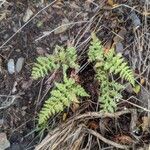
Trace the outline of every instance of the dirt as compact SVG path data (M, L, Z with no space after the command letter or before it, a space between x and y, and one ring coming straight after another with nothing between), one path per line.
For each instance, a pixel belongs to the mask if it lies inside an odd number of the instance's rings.
M89 44L89 40L84 42L90 35L91 31L96 31L98 36L107 49L114 45L114 39L116 35L120 30L125 29L125 34L124 39L118 39L122 44L125 49L122 53L131 66L133 65L132 55L133 55L132 51L135 39L134 26L131 19L129 18L130 14L134 8L137 15L142 22L139 31L141 31L144 24L144 17L142 13L144 12L144 3L140 0L135 0L131 1L125 0L111 1L115 4L124 4L127 6L121 6L113 10L111 5L107 0L97 1L59 1L46 9L40 13L25 26L20 32L15 33L26 23L22 21L28 7L31 9L34 15L51 2L46 0L42 3L39 1L13 0L15 1L9 1L3 4L0 8L0 15L6 16L0 20L0 55L2 72L0 74L0 101L9 100L8 96L17 96L14 102L6 108L0 110L0 119L5 120L0 129L0 132L6 132L11 145L10 150L15 149L33 149L40 141L40 137L43 138L38 132L34 132L37 122L36 120L37 114L41 108L44 101L47 96L47 89L51 89L52 86L44 82L50 77L36 81L31 78L31 72L32 66L38 56L52 53L56 44L66 46L68 41L74 41L78 51L79 61L83 65L86 61L86 56L84 52ZM90 63L84 70L79 73L81 83L90 94L92 103L88 104L87 109L83 112L96 110L97 96L97 84L94 80L94 71ZM106 131L108 138L113 137L110 139L118 142L122 141L118 137L120 133L130 136L129 129L129 125L125 122L130 122L131 116L124 115L124 117L119 119L118 122L117 133L113 122L110 122L111 132ZM7 67L8 60L11 58L16 62L19 57L25 57L25 63L21 72L13 74L9 74ZM62 31L62 33L56 34L53 32L47 36L37 41L37 39L42 36L45 32L54 30L61 25L64 19L66 19L70 22L78 22L71 25ZM142 132L138 138L144 143L148 143L149 136L149 132ZM139 97L135 93L124 91L124 98L127 99L131 96ZM132 108L136 108L136 107L125 102L119 105L121 110L124 107ZM142 112L142 116L138 111L138 121L147 113ZM136 101L135 99L131 99L132 102L138 105L142 106L140 102ZM145 79L146 77L150 77L148 74L143 75L146 82L150 83L150 81ZM136 68L135 72L139 75L139 70ZM56 125L61 121L57 121L52 125ZM148 15L148 29L150 21ZM16 35L7 41L14 34ZM138 77L139 83L141 78ZM146 65L150 65L148 61Z

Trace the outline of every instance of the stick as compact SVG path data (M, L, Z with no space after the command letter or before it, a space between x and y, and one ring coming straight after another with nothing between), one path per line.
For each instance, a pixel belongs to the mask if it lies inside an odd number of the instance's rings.
M122 145L112 141L108 139L107 139L97 132L91 129L86 129L87 132L95 136L105 143L106 143L113 146L117 148L124 149L128 149L130 148L126 145Z

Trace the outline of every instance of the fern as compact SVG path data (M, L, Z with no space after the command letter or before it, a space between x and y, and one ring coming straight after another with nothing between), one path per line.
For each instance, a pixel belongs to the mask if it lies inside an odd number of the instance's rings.
M77 97L81 97L88 96L88 95L85 91L81 86L82 85L77 84L74 79L70 78L68 78L66 73L68 69L69 68L78 69L79 65L76 63L77 59L76 49L73 47L69 47L65 49L63 47L57 46L56 45L54 52L54 54L47 57L39 57L38 56L37 61L34 65L32 71L32 77L35 79L39 79L37 78L43 77L55 69L57 69L62 68L63 72L63 83L55 83L55 89L51 91L51 95L49 99L47 100L46 101L42 109L39 113L39 115L38 124L41 125L45 124L49 118L50 117L55 114L61 112L67 107L69 107L72 102L79 102Z
M45 57L39 57L37 58L37 62L35 63L33 68L32 69L32 76L34 79L38 79L39 77L43 77L48 74L48 72L53 70L58 67L58 64L55 64L55 62L54 57L50 55L51 56Z
M135 82L134 80L134 76L132 71L124 60L121 54L115 54L115 53L114 49L110 49L108 53L105 53L103 49L102 45L100 41L96 36L95 34L92 34L92 40L91 44L89 48L88 56L89 58L89 62L94 62L95 64L94 68L96 72L96 78L99 82L100 83L99 102L100 100L102 110L106 112L114 112L116 108L117 104L117 102L116 101L122 97L120 93L120 91L125 87L120 84L114 81L110 81L109 78L110 73L115 75L118 74L121 78L126 80L129 81L134 87Z
M55 83L55 88L51 92L51 96L46 100L44 105L42 109L39 114L38 124L41 125L45 124L51 116L63 111L65 108L70 106L74 102L79 102L79 97L89 96L81 85L75 82L75 79L67 77L67 73L68 68L78 69L80 67L77 63L77 58L76 49L73 47L64 48L59 46L56 46L53 54L46 57L41 57L37 58L37 62L34 65L32 71L32 77L35 79L42 77L55 70L61 68L63 72L63 79L62 83ZM96 78L100 84L99 95L99 102L101 103L101 107L102 111L107 112L114 112L117 107L117 101L122 97L121 90L125 87L118 83L110 79L110 75L119 75L123 79L128 81L134 86L135 83L134 78L132 71L121 55L115 53L114 49L110 49L107 53L103 50L103 47L100 41L95 34L92 34L92 39L90 47L88 52L89 62L94 63L94 67L96 74Z
M110 73L118 74L119 72L120 77L128 81L134 86L135 82L134 84L135 80L134 82L134 76L132 71L125 61L124 60L121 54L117 53L119 54L115 54L114 49L111 49L109 53L105 56L106 58L105 65L104 63L104 68L105 70L109 70Z
M78 69L79 66L78 65L76 62L77 58L76 49L73 47L69 47L65 49L63 47L57 46L56 45L55 50L53 55L50 55L46 57L41 57L41 56L37 58L37 62L34 65L32 69L32 76L34 79L38 79L38 78L46 76L48 73L54 70L59 68L64 64L66 64L68 68L73 68Z
M90 44L88 55L90 63L91 62L95 61L93 62L97 61L95 62L102 61L104 60L103 54L104 55L103 49L102 45L100 41L93 32L92 34L92 38L93 40L91 42L91 46Z
M43 124L47 122L48 118L57 113L61 112L67 107L69 107L72 102L78 102L78 97L80 96L85 97L83 96L88 96L88 95L82 87L76 83L74 79L70 78L68 79L66 78L63 83L55 83L56 89L52 90L51 95L51 96L45 103L42 109L39 114L39 125Z

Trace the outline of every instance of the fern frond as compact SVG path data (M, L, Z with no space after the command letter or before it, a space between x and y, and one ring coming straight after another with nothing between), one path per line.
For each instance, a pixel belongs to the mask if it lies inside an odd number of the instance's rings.
M120 90L123 89L123 86L119 84L114 83L109 81L110 82L106 82L108 83L104 85L103 83L101 86L101 90L100 88L101 94L101 95L99 99L100 99L100 103L101 105L102 111L107 112L114 112L116 109L117 105L117 101L121 98L122 98L122 95L120 94Z
M34 79L38 79L38 78L46 76L48 73L58 68L63 65L66 65L68 69L69 67L71 68L78 69L79 67L79 66L76 61L77 61L77 57L76 50L74 47L69 47L66 49L62 48L64 47L57 46L56 45L55 50L53 55L49 55L48 57L39 57L38 56L37 61L34 65L32 71L32 76Z
M117 100L121 98L121 96L120 92L124 87L120 84L114 81L110 81L109 78L110 73L115 75L117 74L122 78L128 81L134 86L135 82L134 80L134 76L132 71L126 62L124 62L124 60L121 54L116 54L114 50L115 49L110 49L108 53L104 53L103 48L100 41L99 40L94 33L92 36L91 46L90 44L88 55L89 59L90 62L94 62L95 64L94 68L96 73L96 78L99 82L100 86L99 93L99 99L100 105L103 111L108 112L114 112L116 108L117 104Z
M46 123L50 116L55 115L55 114L61 112L67 107L69 107L72 102L74 101L76 102L78 97L82 96L80 97L88 96L88 95L82 87L76 83L74 79L71 78L67 79L62 83L55 83L56 87L56 89L51 91L51 96L45 103L42 109L39 114L39 125Z
M120 91L125 87L118 83L117 83L114 81L109 81L109 76L108 76L109 74L108 73L104 71L99 68L97 71L96 77L100 84L100 88L99 91L100 95L99 96L99 100L102 111L107 112L114 112L116 109L117 104L117 100L121 98L121 96Z
M78 84L78 85L75 86L74 92L75 92L77 96L84 97L88 97L89 96L85 90L84 90L82 86Z
M63 64L64 63L66 59L66 55L65 50L63 47L56 45L54 52L55 60L57 63Z
M68 47L66 50L66 64L71 68L78 69L79 67L79 66L76 61L77 61L77 56L75 47Z
M119 72L120 77L128 81L134 86L135 84L134 76L132 71L126 62L124 62L124 59L121 54L116 54L113 48L109 50L110 51L106 54L104 53L102 45L100 41L96 36L95 34L92 34L92 38L91 45L90 44L88 55L90 63L91 62L96 62L95 68L96 67L102 67L105 71L109 71L109 73L111 73L118 74Z
M54 57L50 55L51 56L45 57L39 57L38 56L37 61L34 65L32 69L32 77L35 79L39 79L37 78L43 77L48 74L48 72L53 70L58 67L58 64L55 63Z
M69 47L65 49L64 48L57 45L55 49L55 58L57 62L64 65L64 64L71 68L78 69L79 66L76 61L77 61L77 57L76 50L74 47Z
M93 32L92 34L92 40L90 44L88 55L89 59L90 62L97 61L103 61L104 59L103 55L104 55L103 49L102 45L100 41Z
M134 76L132 71L126 62L124 62L124 60L121 54L115 54L113 49L111 49L109 54L107 55L106 56L106 61L104 65L104 69L107 70L111 73L118 74L118 72L121 78L126 80L129 81L134 87L135 83Z

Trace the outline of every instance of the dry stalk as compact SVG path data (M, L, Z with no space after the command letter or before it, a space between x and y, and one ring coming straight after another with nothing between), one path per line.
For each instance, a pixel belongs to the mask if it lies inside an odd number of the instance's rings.
M129 110L120 111L113 114L114 113L108 113L94 112L90 112L73 117L70 119L65 123L61 125L49 133L45 138L35 149L36 150L48 150L48 149L52 150L56 150L60 148L63 149L65 149L65 147L71 149L74 147L77 149L77 148L81 147L82 143L84 142L84 138L87 133L87 131L91 134L95 136L105 143L109 144L118 148L125 148L128 146L118 144L114 142L107 139L98 133L94 131L94 132L88 129L87 128L85 124L88 121L91 119L100 118L110 117L111 118L117 118L125 114L131 113L131 114L135 112L135 110L133 109L127 109ZM84 124L82 123L80 122L84 122ZM81 141L78 139L82 139ZM77 144L77 145L75 144L76 142ZM85 129L87 130L82 130Z
M130 54L130 56L131 64L134 70L138 71L138 75L140 79L144 79L145 84L144 85L139 82L136 82L140 85L141 89L141 96L139 97L141 104L141 105L134 104L132 103L132 105L133 105L141 109L142 109L148 113L148 117L150 117L150 36L149 17L148 15L144 15L143 18L143 23L141 27L142 28L137 29L134 34L135 34L135 39L133 45L133 49ZM145 1L144 10L145 14L148 14L149 12L150 4L148 0ZM127 102L130 103L131 103L131 102Z
M125 145L122 145L107 139L104 137L99 133L95 131L90 129L86 129L87 132L95 136L105 143L106 143L120 149L129 149L129 146Z

